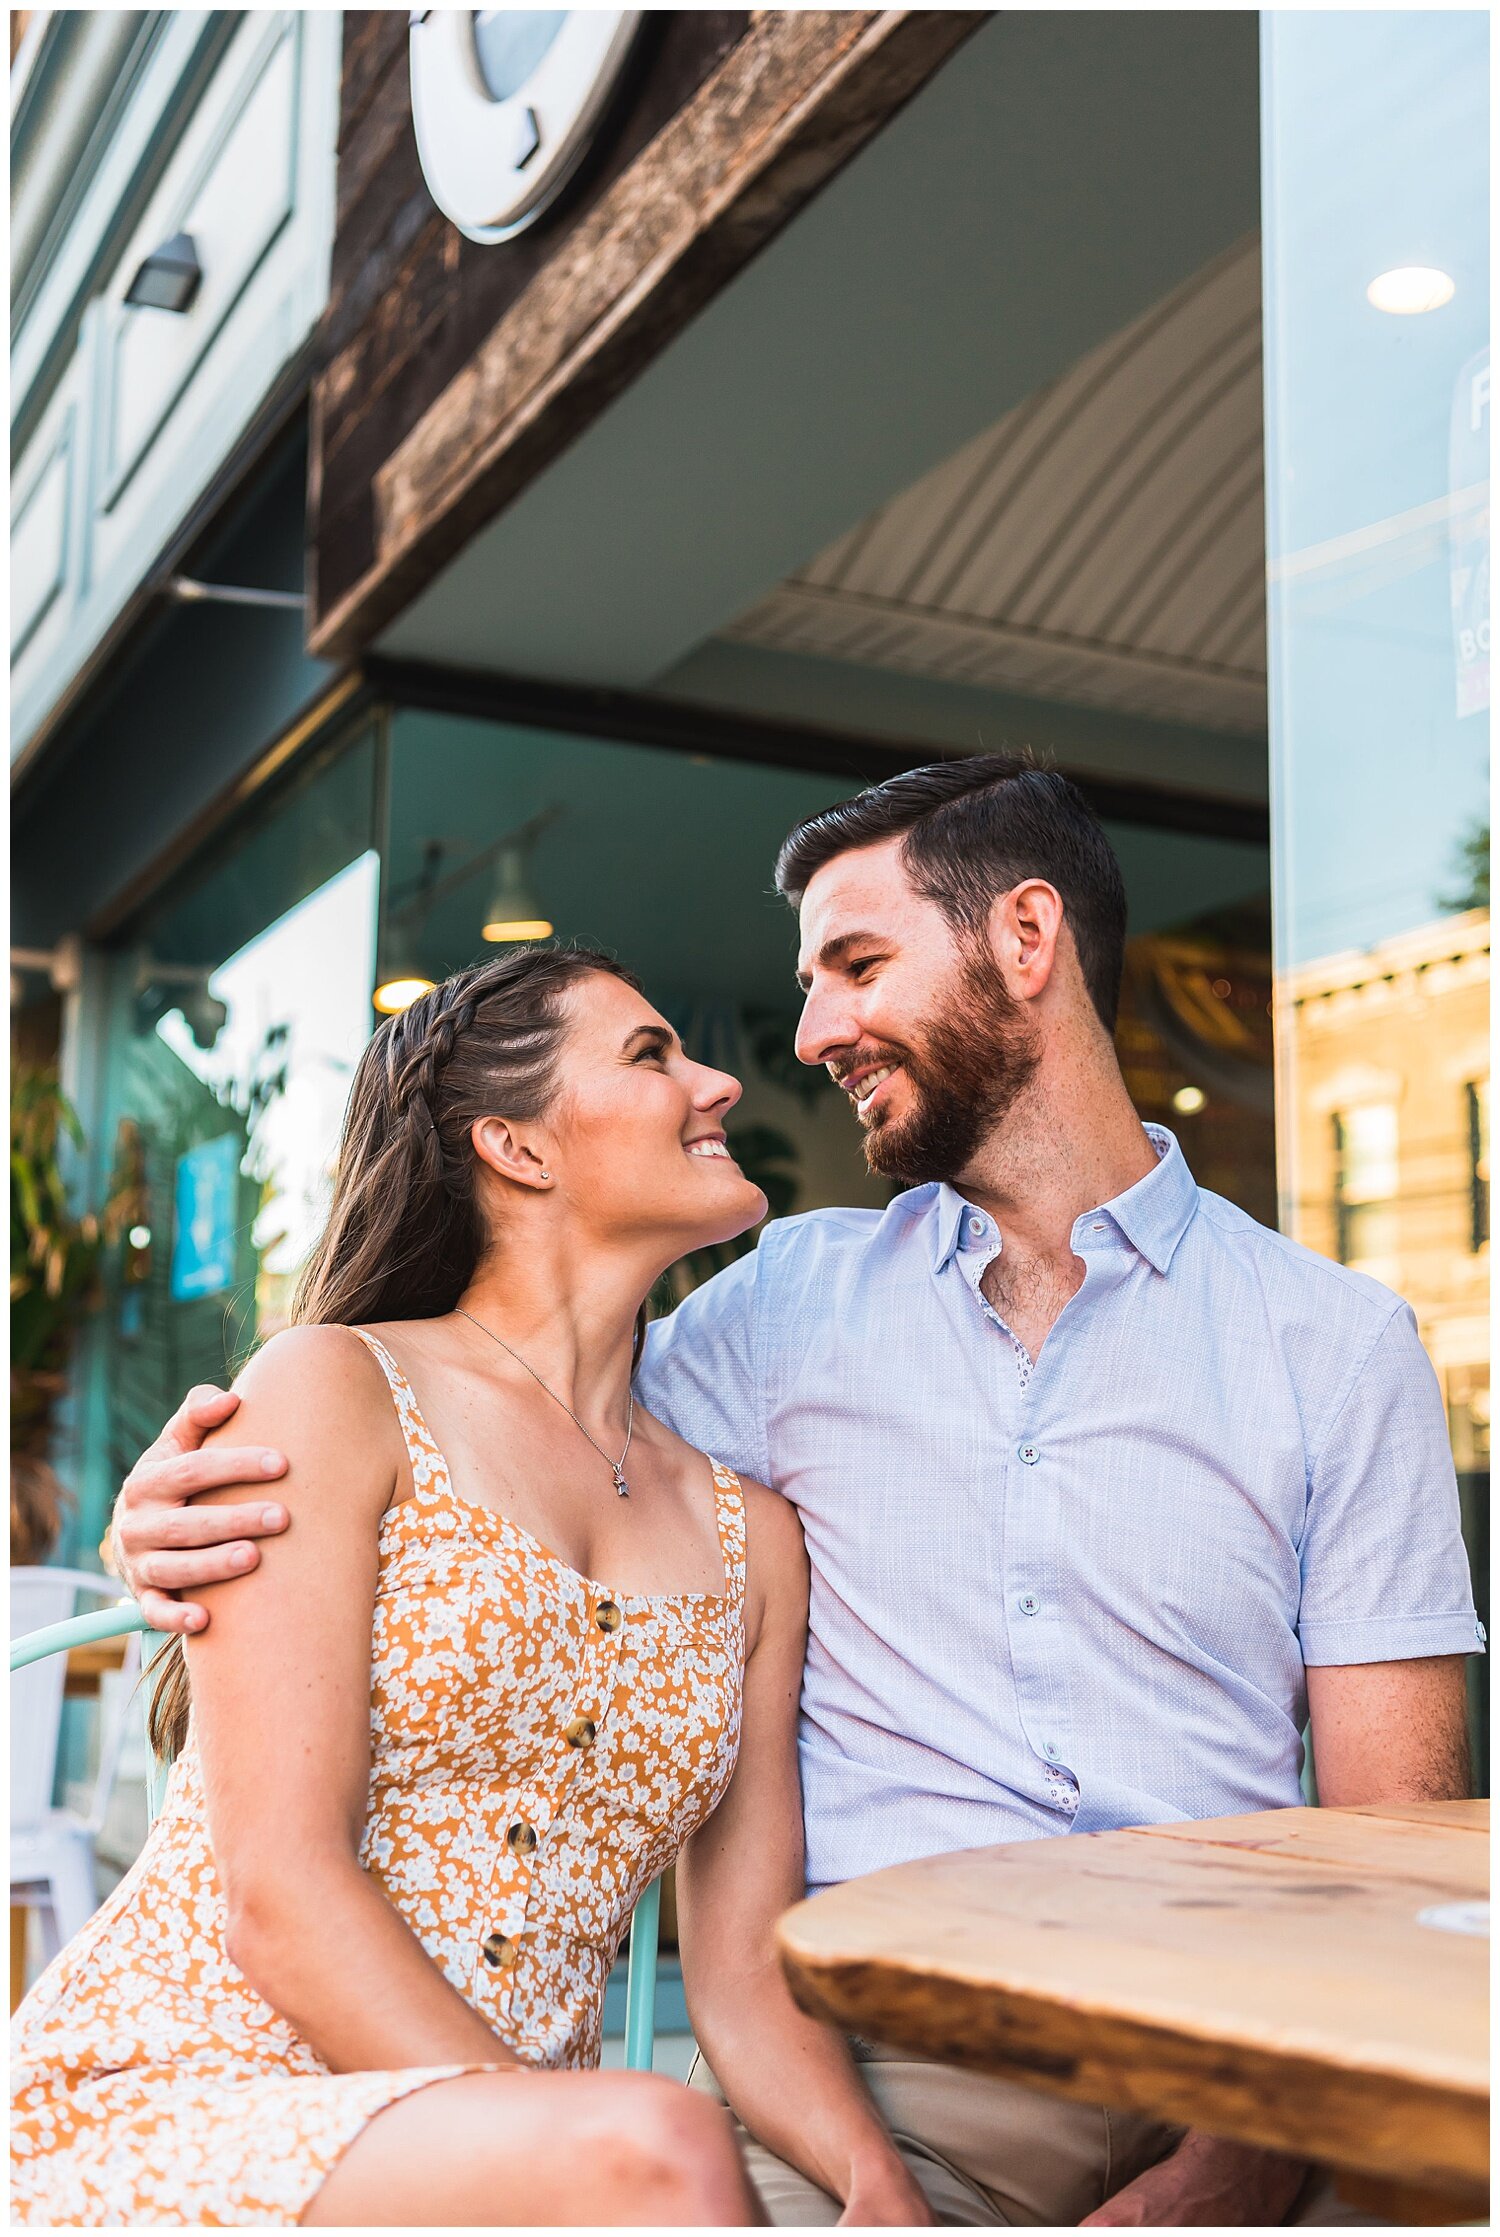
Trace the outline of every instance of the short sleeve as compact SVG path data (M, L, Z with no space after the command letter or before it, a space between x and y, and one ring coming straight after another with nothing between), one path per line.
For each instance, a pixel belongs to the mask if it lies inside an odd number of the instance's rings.
M1305 1529L1300 1551L1302 1582L1299 1634L1305 1665L1315 1667L1482 1652L1485 1637L1475 1613L1467 1555L1461 1533L1457 1487L1439 1386L1408 1306L1393 1312L1358 1369L1311 1468Z
M761 1250L743 1256L690 1294L671 1314L651 1324L636 1382L637 1394L649 1410L692 1445L753 1480L769 1482L765 1397L757 1359L758 1291Z

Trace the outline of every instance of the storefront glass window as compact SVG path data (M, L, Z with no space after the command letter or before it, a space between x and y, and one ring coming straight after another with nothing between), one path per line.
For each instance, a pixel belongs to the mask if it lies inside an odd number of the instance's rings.
M115 1481L194 1381L223 1381L257 1341L283 1325L295 1277L325 1214L331 1157L354 1066L369 1034L379 879L375 835L375 746L368 737L323 758L261 813L251 815L138 925L120 963L114 1066L116 1108L137 1141L148 1214L129 1252L112 1317L109 1425Z
M285 1321L297 1275L320 1226L350 1077L389 988L412 990L499 950L501 931L601 945L633 966L693 1053L740 1076L745 1095L728 1123L735 1154L766 1190L774 1217L836 1203L883 1207L890 1187L865 1169L857 1126L826 1073L797 1063L796 923L771 885L777 847L796 821L857 789L859 777L767 766L411 709L387 710L369 736L333 745L294 783L234 827L141 918L119 963L114 1110L135 1128L150 1207L146 1241L131 1253L109 1333L108 1492L192 1381L221 1379ZM1263 1218L1274 1216L1268 866L1264 844L1136 824L1110 824L1127 882L1132 927L1118 1045L1138 1107L1179 1131L1198 1177ZM747 1236L674 1267L655 1303L662 1309L755 1239Z
M1481 1569L1488 1452L1488 911L1487 714L1489 699L1488 17L1481 13L1286 12L1263 17L1267 506L1281 1222L1311 1247L1377 1274L1411 1301L1446 1395L1475 1569Z

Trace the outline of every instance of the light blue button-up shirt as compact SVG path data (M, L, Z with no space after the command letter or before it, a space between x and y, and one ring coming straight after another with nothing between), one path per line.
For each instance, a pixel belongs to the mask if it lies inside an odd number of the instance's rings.
M1195 1184L1173 1136L1151 1128L1161 1161L1141 1182L1076 1222L1071 1242L1086 1271L1028 1374L978 1283L1002 1242L992 1220L946 1184L909 1190L884 1211L830 1209L772 1223L756 1248L651 1328L638 1386L644 1403L698 1447L793 1499L804 1525L813 1579L800 1746L811 1888L938 1851L1043 1835L1297 1804L1308 1666L1469 1653L1480 1644L1440 1394L1408 1306L1379 1284L1312 1254Z

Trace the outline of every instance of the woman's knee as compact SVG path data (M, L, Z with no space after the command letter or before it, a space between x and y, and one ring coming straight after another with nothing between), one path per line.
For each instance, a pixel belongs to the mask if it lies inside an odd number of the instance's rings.
M615 2085L608 2102L601 2097L596 2112L602 2163L610 2166L622 2200L652 2201L661 2220L673 2223L743 2225L751 2194L728 2112L708 2098L661 2077L610 2077Z
M477 2073L432 2085L379 2113L345 2155L303 2215L305 2225L464 2226L525 2223L739 2225L758 2218L728 2116L716 2103L663 2078L629 2075L522 2075Z

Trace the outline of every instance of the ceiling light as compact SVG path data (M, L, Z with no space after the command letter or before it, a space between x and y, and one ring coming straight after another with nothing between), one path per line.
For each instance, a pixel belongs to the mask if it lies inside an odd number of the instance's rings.
M1171 1099L1174 1110L1183 1115L1194 1115L1203 1110L1207 1100L1205 1092L1195 1085L1185 1085L1176 1091Z
M412 932L404 927L390 927L387 932L385 965L379 976L372 998L374 1008L385 1015L394 1015L404 1010L432 988L434 983L425 973L415 955Z
M529 881L526 868L527 842L519 840L505 844L498 850L496 881L485 915L481 936L490 943L523 942L548 939L555 929L552 921L546 917Z
M415 973L397 973L385 977L376 988L372 998L374 1007L384 1015L398 1014L432 989L434 981Z
M1369 302L1379 311L1397 315L1417 315L1435 310L1447 304L1455 294L1455 282L1448 274L1436 268L1404 265L1384 272L1371 281L1366 291Z

